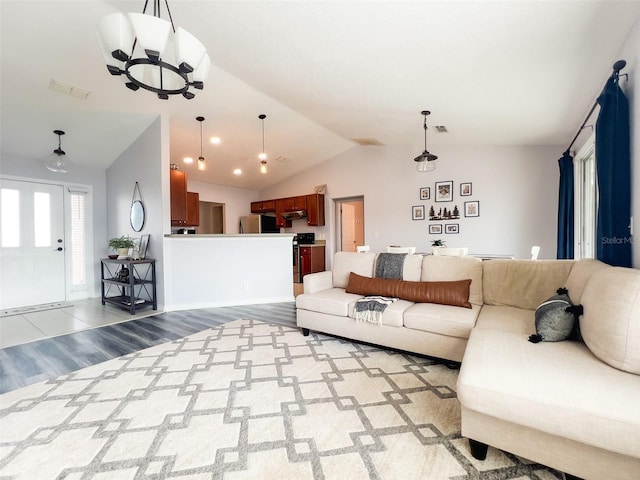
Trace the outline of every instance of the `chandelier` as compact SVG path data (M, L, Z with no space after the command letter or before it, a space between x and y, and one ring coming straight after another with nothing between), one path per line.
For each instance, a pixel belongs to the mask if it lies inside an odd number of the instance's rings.
M108 70L112 75L119 76L124 75L124 82L129 89L136 91L140 88L156 93L160 99L168 99L170 95L181 95L189 100L196 97L191 88L202 90L211 65L210 59L203 44L190 33L179 27L175 27L168 4L168 0L164 1L169 21L161 18L161 0L153 0L153 14L147 14L148 0L146 0L142 13L116 13L108 15L99 22L97 36Z
M436 161L438 157L428 152L427 147L427 116L430 115L430 111L424 111L420 112L424 117L423 127L424 129L424 150L421 154L414 158L414 160L416 163L416 167L417 171L421 172L425 172L434 171L436 168Z

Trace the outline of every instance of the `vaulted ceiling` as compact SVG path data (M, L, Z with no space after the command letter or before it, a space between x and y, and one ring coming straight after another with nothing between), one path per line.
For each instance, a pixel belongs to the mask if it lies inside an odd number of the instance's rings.
M640 14L640 1L431 1L268 1L169 0L174 23L192 32L207 48L214 66L204 88L192 101L178 97L163 101L146 91L132 92L107 72L96 39L96 24L111 12L142 12L144 1L4 1L0 2L1 40L1 156L43 159L58 145L53 129L66 130L62 145L71 163L106 168L160 114L170 119L171 160L189 172L189 179L258 190L363 143L412 146L418 155L422 149L423 136L421 110L430 109L429 126L445 125L449 133L428 132L431 151L439 144L542 145L567 145L603 85L620 48ZM182 163L182 157L200 155L200 129L195 117L204 116L204 155L209 166L204 173ZM261 149L260 113L266 113L265 134L270 173L259 175L257 155ZM90 92L85 100L49 88L52 79ZM206 141L216 134L223 142L216 146ZM245 171L240 177L231 173L235 167Z

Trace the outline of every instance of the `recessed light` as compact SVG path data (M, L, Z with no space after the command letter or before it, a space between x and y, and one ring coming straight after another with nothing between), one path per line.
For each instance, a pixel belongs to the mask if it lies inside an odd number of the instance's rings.
M184 157L184 160L183 158L184 163L191 164L193 163L193 158L191 157Z
M242 170L238 168L236 169L234 169L233 173L236 175L240 175L242 174Z
M217 145L221 143L221 141L220 137L211 137L210 142Z

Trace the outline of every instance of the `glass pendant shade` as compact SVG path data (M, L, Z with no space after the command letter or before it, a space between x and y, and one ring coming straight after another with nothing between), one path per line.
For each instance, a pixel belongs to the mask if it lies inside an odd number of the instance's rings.
M416 162L416 168L418 172L430 172L435 170L437 165L436 164L436 160L424 160Z
M129 13L128 15L136 35L138 45L142 48L149 59L156 60L163 58L172 26L169 21L150 15L138 13Z
M206 166L204 157L199 157L197 167L199 171L203 171L206 170Z
M97 31L98 41L104 57L106 65L124 69L124 61L131 56L134 39L134 32L128 19L123 13L115 13L105 16L98 24Z
M64 152L60 153L53 152L47 159L45 164L46 168L53 172L60 173L68 173L67 167L64 161L65 157Z
M177 28L175 35L175 46L176 62L180 70L186 73L191 73L199 66L206 54L206 50L203 44L194 36L182 28Z
M261 162L260 171L261 174L267 174L267 164L266 160L262 160Z

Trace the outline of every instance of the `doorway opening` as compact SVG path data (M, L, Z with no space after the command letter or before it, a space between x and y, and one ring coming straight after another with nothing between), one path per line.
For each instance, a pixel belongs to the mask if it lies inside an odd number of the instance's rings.
M335 200L336 216L336 251L356 252L356 247L365 244L364 233L364 196L358 196Z
M222 234L226 233L225 224L225 203L200 201L199 204L199 225L197 228L198 234Z

